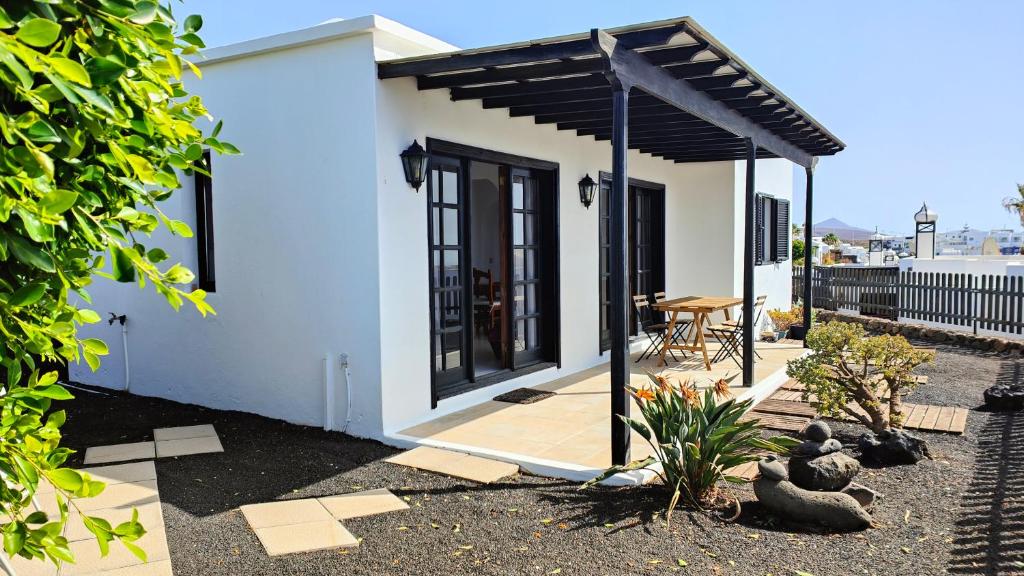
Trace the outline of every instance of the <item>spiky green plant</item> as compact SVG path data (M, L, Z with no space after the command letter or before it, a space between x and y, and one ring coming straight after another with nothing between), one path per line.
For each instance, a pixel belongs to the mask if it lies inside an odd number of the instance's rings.
M680 500L686 505L703 510L713 503L719 481L742 483L747 480L727 473L731 469L758 459L763 452L784 453L797 444L796 440L782 436L766 439L761 436L761 427L755 419L739 421L752 404L750 400L739 402L728 395L728 386L723 382L704 392L703 397L690 385L683 383L673 386L662 376L649 375L654 385L649 388L628 388L645 420L621 417L627 424L650 444L654 452L652 456L623 465L610 467L600 475L584 484L583 489L598 483L617 473L645 469L653 469L671 493L667 516L668 520Z

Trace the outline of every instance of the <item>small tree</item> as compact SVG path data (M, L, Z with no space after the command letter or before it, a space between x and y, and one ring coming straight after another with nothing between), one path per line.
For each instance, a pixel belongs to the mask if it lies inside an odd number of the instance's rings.
M798 264L802 263L805 255L805 245L803 239L794 239L792 242L792 258L794 264Z
M1023 228L1024 226L1024 184L1017 183L1017 195L1004 198L1002 203L1004 208L1010 213L1018 217ZM1024 253L1024 244L1023 242L1020 250L1023 255Z
M87 289L95 274L152 287L176 309L187 299L202 314L213 312L202 290L183 290L194 276L180 264L166 266L167 252L143 243L161 224L178 236L192 236L188 226L165 215L157 205L179 187L179 171L200 170L204 148L231 153L238 151L217 139L218 126L207 136L194 125L199 117L209 117L200 99L187 93L182 82L183 69L199 70L183 58L204 45L196 33L203 22L191 15L179 27L168 8L150 0L4 0L0 5L0 221L0 408L0 523L6 555L57 561L74 561L63 531L72 497L95 496L105 487L85 474L62 466L72 451L59 446L64 411L51 412L51 401L72 398L53 372L41 373L39 362L85 361L95 370L107 348L101 340L77 338L77 326L99 321L99 314L76 303L91 301ZM101 553L106 555L110 540L117 539L142 558L146 554L131 543L145 532L135 519L114 527L103 519L82 515L83 524L96 536ZM42 481L55 485L58 514L54 516L29 508Z
M891 427L900 428L903 424L902 400L918 383L911 372L918 366L933 359L935 353L916 349L902 336L885 335L866 337L864 328L858 324L831 321L827 325L814 327L806 334L806 344L812 350L811 354L788 362L787 374L805 386L805 398L812 394L817 397L819 414L836 418L845 414L852 416L876 433ZM858 406L861 410L854 409L851 404Z
M826 244L833 247L839 246L840 240L838 236L834 232L830 232L823 237L822 241Z

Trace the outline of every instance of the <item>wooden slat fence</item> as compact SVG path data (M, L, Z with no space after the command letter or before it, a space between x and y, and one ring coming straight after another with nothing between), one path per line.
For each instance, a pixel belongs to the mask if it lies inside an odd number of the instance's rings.
M977 275L961 273L901 272L895 267L815 267L811 278L814 307L833 311L841 309L854 310L863 315L947 325L976 333L980 330L1024 337L1024 277L1001 275ZM793 279L794 302L802 297L804 281L803 268L794 268Z

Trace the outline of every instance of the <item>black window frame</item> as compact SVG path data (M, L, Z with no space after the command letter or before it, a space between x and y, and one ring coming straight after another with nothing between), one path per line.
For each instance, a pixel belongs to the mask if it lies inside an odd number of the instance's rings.
M201 161L202 169L193 169L196 216L195 236L197 247L197 283L198 287L208 293L216 292L214 226L212 179L212 167L210 150L203 150Z
M541 218L544 248L541 252L542 260L539 264L546 270L542 300L545 304L544 319L544 330L554 337L544 338L542 359L520 365L513 360L513 368L505 369L478 377L474 374L472 353L467 358L468 371L464 378L456 382L448 383L439 382L434 368L435 346L433 334L431 338L431 408L436 409L439 401L525 375L550 366L562 368L561 326L560 237L560 180L558 163L453 142L427 136L426 149L431 158L428 171L437 156L461 163L464 180L471 179L470 166L473 161L496 164L500 166L506 178L510 178L508 171L512 168L527 169L541 179L543 187L551 193L544 201L548 206ZM469 334L473 334L473 315L467 312L465 316ZM502 277L512 278L510 254ZM466 286L472 286L471 265L467 269ZM430 216L428 198L428 244L432 238L433 231L429 229ZM431 294L428 303L433 323L433 295ZM469 230L465 230L465 243L470 244ZM468 219L470 210L468 204L462 219ZM471 202L471 195L467 193L465 199ZM507 216L511 222L511 209ZM509 337L509 348L513 344ZM465 229L470 227L464 222Z
M763 193L756 193L755 198L755 236L754 243L755 265L759 266L769 264L781 263L789 259L791 238L790 201Z
M638 221L637 205L639 195L650 194L651 207L649 224L654 227L650 238L651 258L648 296L653 303L653 294L665 290L667 274L666 217L666 186L660 183L629 177L627 181L628 210L627 219L628 223L629 283L631 292L637 292L637 285L640 280L637 268L638 248L637 227ZM600 171L598 200L599 210L599 277L598 296L599 300L598 347L600 356L610 348L609 306L610 273L608 260L610 256L610 192L613 174L607 171ZM630 336L637 336L637 322L630 322Z

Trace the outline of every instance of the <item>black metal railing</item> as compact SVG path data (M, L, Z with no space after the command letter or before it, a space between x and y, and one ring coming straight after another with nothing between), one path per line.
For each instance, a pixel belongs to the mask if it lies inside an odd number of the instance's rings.
M942 324L970 330L976 333L981 330L1007 334L1024 334L1024 277L1003 275L901 271L894 267L841 267L815 266L811 278L813 307L827 310L852 312L894 320L914 321ZM795 302L803 296L804 270L800 267L793 270L793 297Z

